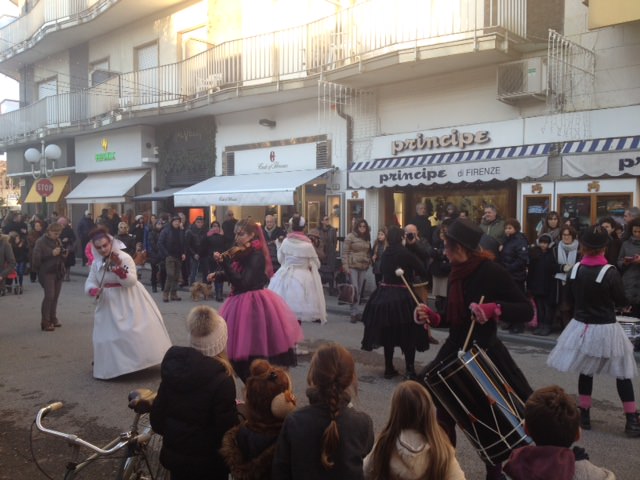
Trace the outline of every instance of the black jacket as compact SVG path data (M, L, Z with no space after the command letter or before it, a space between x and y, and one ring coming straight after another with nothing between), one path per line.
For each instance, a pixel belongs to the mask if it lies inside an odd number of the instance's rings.
M225 258L222 264L224 272L224 278L231 283L235 293L242 293L254 290L261 290L267 283L268 279L265 270L265 259L262 251L251 248L237 255L233 260L239 266L237 271L229 258Z
M397 268L401 268L404 272L405 279L410 283L415 283L416 277L426 277L427 273L424 263L405 247L401 245L389 245L384 251L382 255L380 268L383 282L387 284L393 284L404 285L402 278L395 274Z
M233 376L228 374L223 364L214 358L205 356L193 348L174 346L167 351L161 365L161 382L150 416L152 428L164 437L160 458L161 462L168 470L178 472L205 472L209 479L227 479L228 469L218 452L225 432L238 423L235 382Z
M409 220L408 224L412 224L416 226L420 237L430 243L432 239L432 229L431 222L427 215L417 215Z
M199 228L194 224L192 224L185 233L185 249L189 257L194 258L195 255L202 256L206 254L205 241L207 229L203 227Z
M182 229L173 227L172 223L168 223L161 231L158 242L158 247L162 258L165 258L169 256L176 258L181 258L181 256L185 254L185 247L184 234Z
M575 280L570 278L572 273L568 273L567 285L574 302L574 318L581 322L589 324L607 324L616 322L615 307L628 305L621 277L616 267L609 268L601 282L596 284L596 279L602 267L579 265Z
M526 266L528 262L528 242L526 238L520 231L510 236L506 236L502 246L499 257L499 261L509 273L515 281L520 282L526 280Z
M539 246L532 246L529 251L529 265L527 275L527 289L533 296L541 296L547 298L555 298L556 290L556 284L554 276L557 271L557 263L553 250L548 248L546 252L542 251Z

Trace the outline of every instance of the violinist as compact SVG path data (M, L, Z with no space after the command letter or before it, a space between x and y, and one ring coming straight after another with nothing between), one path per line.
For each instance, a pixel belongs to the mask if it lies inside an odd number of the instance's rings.
M98 379L109 379L140 370L159 364L171 343L161 315L154 300L137 278L136 266L131 256L123 251L125 245L101 228L97 228L88 234L94 258L85 286L85 293L96 299L93 336L93 349L94 353L93 376Z
M48 226L45 235L41 236L35 243L32 255L32 270L37 271L39 281L44 290L44 297L41 306L41 330L48 332L54 331L56 327L62 326L57 317L57 305L65 272L65 261L67 253L63 249L60 237L63 228L61 224L55 223Z
M295 315L280 296L264 288L272 274L271 262L260 225L250 220L241 220L235 226L235 246L225 252L217 252L213 254L214 260L222 269L207 276L209 281L223 279L231 282L231 293L220 311L228 326L227 353L237 375L244 382L249 374L249 366L255 358L266 358L270 363L286 367L296 365L297 361L294 345L302 340L303 334Z

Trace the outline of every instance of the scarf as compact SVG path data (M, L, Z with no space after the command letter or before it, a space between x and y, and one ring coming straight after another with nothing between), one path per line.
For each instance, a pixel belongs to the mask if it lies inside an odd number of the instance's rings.
M599 254L594 256L587 256L583 257L580 263L581 265L590 266L603 266L608 264L608 262L603 254Z
M467 307L464 300L463 282L482 265L482 263L489 260L481 257L473 256L465 262L451 265L451 272L449 278L449 285L447 307L447 318L450 319L452 326L459 326L463 325L463 320L467 313Z
M557 260L558 264L563 265L570 264L572 265L576 263L578 247L579 243L576 239L570 244L566 244L563 242L558 243L558 256ZM566 281L567 274L563 272L559 273L556 273L555 278L562 281Z
M311 243L311 240L302 232L293 231L289 233L288 232L287 238L293 239L308 243Z

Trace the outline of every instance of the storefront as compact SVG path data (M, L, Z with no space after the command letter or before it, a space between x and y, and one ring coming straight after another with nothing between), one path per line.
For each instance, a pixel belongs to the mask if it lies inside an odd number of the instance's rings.
M76 172L86 174L86 178L79 183L65 198L67 203L74 205L91 206L97 216L102 208L114 208L121 214L130 209L134 212L133 196L140 194L150 193L155 186L156 180L154 148L155 144L154 129L147 127L137 126L77 138L75 146Z
M415 214L415 204L426 203L432 212L442 212L450 202L459 210L465 210L472 220L479 222L485 205L495 205L501 217L514 217L517 212L517 181L528 178L540 178L547 174L550 145L545 143L526 145L512 145L514 139L522 138L522 124L519 120L485 125L477 125L395 135L376 137L373 143L373 159L354 163L349 172L349 187L356 189L380 189L379 220L381 225L404 224Z
M36 211L42 213L45 219L54 211L63 216L68 216L67 211L67 207L64 198L69 191L69 175L57 175L49 178L34 179L30 189L22 203L25 204L34 204L36 207Z
M318 151L321 147L315 140L300 144L294 139L289 142L272 142L270 146L258 148L228 147L224 151L223 169L224 175L216 176L174 193L174 202L177 207L210 207L213 218L222 216L218 208L233 209L236 218L245 218L249 217L262 221L266 214L276 215L279 223L287 220L295 212L300 212L306 217L309 229L317 227L323 215L330 214L340 215L342 195L328 195L332 180L333 169L317 161Z

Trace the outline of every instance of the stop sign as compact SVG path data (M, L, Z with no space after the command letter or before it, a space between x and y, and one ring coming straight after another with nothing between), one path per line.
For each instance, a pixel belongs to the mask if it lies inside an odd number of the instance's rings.
M36 191L40 196L47 197L53 193L54 187L53 183L48 179L41 179L36 182L35 187Z

